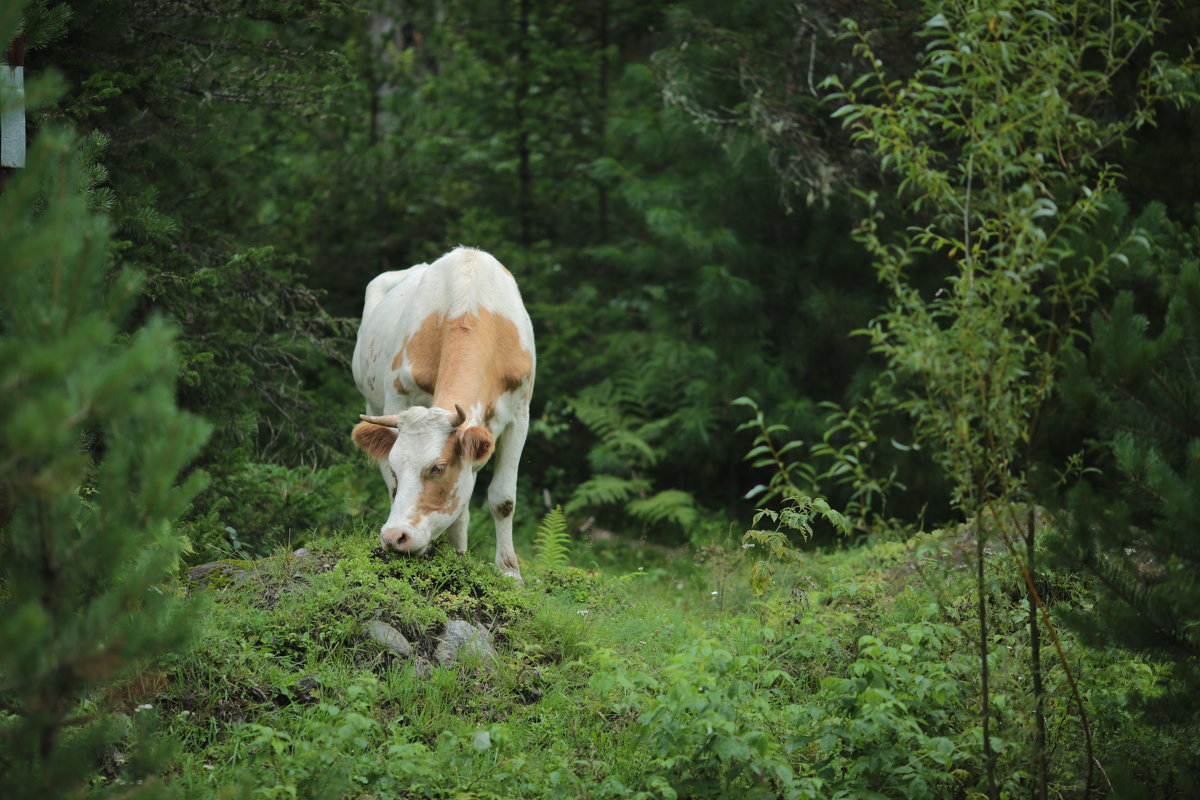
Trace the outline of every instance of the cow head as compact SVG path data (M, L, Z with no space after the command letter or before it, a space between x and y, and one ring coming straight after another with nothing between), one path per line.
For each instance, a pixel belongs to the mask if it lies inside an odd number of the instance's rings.
M381 544L384 549L419 555L453 522L466 507L474 487L477 471L491 455L494 443L493 434L484 427L464 424L465 415L457 405L454 413L438 407L413 407L399 414L378 417L361 415L362 421L353 430L353 441L379 463L392 497L390 514L381 531Z

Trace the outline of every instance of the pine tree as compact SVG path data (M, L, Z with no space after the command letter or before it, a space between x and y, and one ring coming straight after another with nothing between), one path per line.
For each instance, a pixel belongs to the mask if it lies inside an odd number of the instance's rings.
M205 424L175 408L177 358L172 327L157 318L130 333L125 328L140 285L137 274L122 269L110 274L108 221L88 207L95 175L73 136L43 127L22 169L0 197L0 796L7 799L75 796L85 787L120 781L141 792L160 785L152 777L164 754L164 744L149 742L154 710L123 707L100 691L155 657L188 642L193 606L167 583L186 545L169 525L199 488L199 475L180 482L180 475L207 435ZM7 41L15 20L0 18L0 41Z
M1097 578L1098 592L1094 607L1065 613L1087 640L1100 647L1115 646L1153 654L1172 665L1162 677L1160 696L1145 699L1147 708L1163 718L1195 720L1200 708L1200 551L1200 228L1187 229L1164 222L1161 208L1152 206L1138 223L1158 232L1151 256L1135 266L1109 307L1093 315L1089 351L1069 351L1061 389L1068 417L1095 421L1091 434L1101 445L1100 469L1088 470L1087 479L1077 483L1062 501L1064 532L1052 539L1055 551L1071 567L1084 569Z

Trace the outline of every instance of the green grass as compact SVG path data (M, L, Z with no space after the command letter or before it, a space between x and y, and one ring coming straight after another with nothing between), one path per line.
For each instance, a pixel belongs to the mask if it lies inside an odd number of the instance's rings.
M222 789L258 797L739 797L967 797L982 786L970 572L936 544L954 535L812 553L799 565L778 571L775 589L758 598L749 590L748 569L757 554L735 542L694 552L577 545L570 561L606 569L525 566L525 588L497 575L487 559L456 556L444 545L422 560L381 556L371 532L364 530L311 543L308 559L279 554L258 564L250 579L204 590L212 599L202 640L194 651L161 666L158 678L112 694L128 711L145 703L182 747L170 782L186 795L210 796ZM1195 748L1195 732L1143 728L1128 704L1130 686L1151 686L1155 667L1124 655L1087 652L1064 638L1073 666L1085 676L1099 755L1112 773L1156 782L1163 795L1180 794L1179 777L1151 756L1159 747ZM997 557L992 564L993 664L1001 774L1007 796L1026 796L1030 702L1023 689L1023 611ZM497 636L498 659L436 668L424 677L365 638L361 626L373 618L391 623L428 655L446 618L481 620ZM1081 790L1082 752L1065 682L1047 649L1056 790L1069 797Z

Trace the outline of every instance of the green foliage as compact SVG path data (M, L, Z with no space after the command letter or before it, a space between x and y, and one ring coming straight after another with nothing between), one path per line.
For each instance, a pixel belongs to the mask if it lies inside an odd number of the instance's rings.
M294 243L282 242L268 229L278 173L296 170L290 150L296 139L310 135L299 121L328 115L342 60L327 43L318 48L316 29L342 17L339 4L260 3L250 18L240 3L218 3L199 10L164 1L139 4L135 28L108 3L80 0L52 8L61 41L30 54L31 72L53 67L64 73L71 89L55 108L30 115L34 130L50 118L66 118L90 133L86 153L92 204L109 212L114 225L113 257L144 275L136 316L166 315L180 327L181 383L177 397L182 407L214 422L214 432L199 462L212 473L211 487L194 502L193 515L218 515L222 526L244 531L243 544L260 553L289 536L288 505L263 496L243 499L239 477L267 465L316 471L340 455L352 389L345 361L347 325L330 318L302 277L307 263ZM250 518L275 511L286 527L253 525ZM303 523L317 529L330 521L319 518Z
M568 512L577 513L590 507L618 503L624 503L651 488L647 479L637 478L625 478L609 474L598 474L577 486L571 500L566 507Z
M127 796L152 791L171 746L154 733L153 714L126 715L134 709L104 702L102 690L143 667L149 660L184 647L191 640L196 603L181 599L169 582L187 543L169 527L202 485L201 475L179 479L207 436L207 425L176 408L173 391L178 367L174 328L157 317L132 331L126 328L141 280L129 269L108 274L110 224L88 208L102 171L87 162L100 144L97 136L82 143L58 130L41 128L23 169L0 195L0 338L0 561L0 794L7 798L75 796L90 786L104 791L119 785ZM13 19L0 19L0 40L8 41Z
M758 497L757 508L751 523L757 527L765 518L773 524L773 529L750 529L743 534L744 547L762 546L768 557L777 561L796 562L802 558L801 552L793 547L784 529L797 533L804 543L812 538L814 519L824 520L842 535L848 535L851 529L849 521L823 498L811 496L822 479L829 477L829 472L819 476L807 462L786 460L787 454L802 447L803 441L792 440L781 446L776 445L772 436L788 429L784 424L767 425L762 412L751 398L741 396L733 404L750 407L755 418L740 425L738 430L756 430L752 448L744 458L753 461L754 467L772 469L768 484L758 484L747 493L747 498ZM766 561L759 561L752 569L750 576L751 589L761 595L771 583L772 571ZM777 501L782 507L778 510L767 508L768 504Z
M576 487L566 507L566 513L573 514L599 506L619 504L628 516L646 526L668 526L691 534L699 518L699 510L691 493L678 489L666 489L650 494L653 483L640 475L655 466L659 459L664 437L671 429L671 418L653 418L646 413L646 397L638 393L651 391L638 377L637 371L629 364L620 369L616 375L590 386L570 401L570 409L600 440L589 453L589 461L597 473Z
M859 792L877 792L881 796L911 798L945 796L961 790L980 760L977 741L978 730L961 724L969 714L972 670L968 659L939 659L948 644L960 641L958 631L948 626L918 624L887 632L886 638L867 634L857 641L858 657L848 668L846 677L828 679L823 689L835 700L830 717L814 737L829 765L839 775L844 797ZM1013 775L1005 790L1015 796L1020 790L1019 775Z
M581 792L588 769L571 754L608 728L602 717L582 714L577 690L585 677L574 662L592 648L586 640L612 635L592 622L615 612L619 617L601 625L621 627L626 637L654 639L653 627L667 625L669 616L627 611L629 595L616 589L610 577L594 575L570 585L547 582L548 594L515 589L488 564L456 555L446 546L421 559L380 556L367 531L359 532L313 543L305 556L283 554L258 562L238 562L244 576L209 589L215 597L200 651L172 663L163 708L188 745L180 764L180 789L235 785L266 796L313 792L339 796L352 790L440 798L470 791L489 797L556 795L566 786ZM435 666L425 675L365 639L362 624L378 618L396 627L427 653L448 616L484 621L496 635L501 656L487 665ZM592 615L579 614L576 592Z
M223 627L242 641L255 642L260 651L248 652L236 646L194 665L193 680L201 690L222 685L227 680L252 680L259 669L294 671L296 677L317 669L320 661L327 653L365 653L365 646L359 643L362 624L376 618L394 626L414 642L431 642L449 618L465 618L495 626L506 624L528 610L529 601L503 581L489 564L458 556L447 546L438 547L431 557L416 559L380 556L374 537L362 529L336 540L320 539L309 544L310 556L280 557L262 562L232 562L241 569L254 568L251 575L220 588L226 596ZM250 614L237 613L246 601L256 602L262 607Z
M738 431L752 430L756 432L752 447L745 457L756 468L769 468L771 472L767 484L758 484L746 493L747 499L758 498L757 502L761 505L777 500L785 500L801 493L802 489L815 486L818 480L815 470L805 461L784 459L785 455L804 446L804 441L792 440L777 446L772 436L787 430L787 426L779 423L768 425L761 410L753 399L742 396L733 401L734 405L749 407L755 418L739 425Z
M1193 541L1200 485L1200 379L1195 366L1200 347L1200 232L1162 222L1160 209L1151 208L1139 222L1155 224L1152 253L1132 265L1129 283L1150 282L1155 289L1140 301L1126 288L1092 317L1090 346L1066 352L1063 390L1067 414L1078 420L1089 420L1100 447L1092 466L1062 500L1062 535L1054 539L1059 556L1095 575L1100 588L1095 609L1070 614L1070 619L1092 644L1158 653L1171 665L1146 703L1165 717L1188 719L1200 709L1193 700L1200 685L1196 664L1200 649L1196 620L1198 555Z
M803 552L792 546L789 531L799 535L802 542L812 538L814 520L823 520L844 535L850 533L850 527L844 516L832 507L824 499L801 495L788 495L781 510L761 508L753 515L752 524L757 526L765 519L770 521L774 527L767 529L753 528L743 533L744 547L762 546L768 558L784 562L796 562L803 558ZM750 585L755 594L761 594L771 584L773 571L767 561L758 561L750 575Z
M631 738L638 746L603 785L610 795L628 797L684 796L907 797L970 796L987 791L978 710L980 688L963 621L970 619L971 574L956 567L960 544L949 531L905 543L890 542L811 556L781 574L778 589L730 613L718 644L700 633L653 657L643 641L631 654L625 639L601 643L588 662L594 671L586 684L605 709L610 751ZM1168 733L1140 726L1127 714L1129 684L1147 685L1152 677L1128 655L1094 654L1064 636L1070 658L1090 674L1089 699L1098 718L1113 726L1097 736L1095 756L1114 775L1122 750L1172 740L1193 741L1195 727ZM1015 691L998 694L991 716L1001 797L1020 797L1030 792L1030 700ZM989 656L996 673L1019 683L1020 659L1015 655L1028 644L1021 599L996 582L987 589L993 633ZM1069 726L1053 730L1053 791L1077 797L1083 785L1078 734ZM1050 670L1047 701L1057 712L1069 704L1070 688L1061 670ZM1154 781L1164 795L1187 795L1178 773ZM1156 767L1143 759L1135 769L1147 779ZM1068 575L1055 576L1076 587Z
M893 244L882 237L875 205L857 235L874 257L880 280L892 289L891 306L865 331L892 371L913 383L901 387L899 405L915 420L920 438L938 444L934 455L955 481L955 499L969 515L993 498L1019 495L1038 414L1048 400L1055 379L1057 350L1077 336L1082 312L1105 282L1107 271L1143 240L1135 233L1092 257L1074 258L1069 239L1096 226L1116 185L1117 167L1102 158L1105 147L1152 119L1155 104L1189 97L1174 77L1186 69L1157 56L1143 72L1143 87L1126 113L1118 116L1080 113L1079 96L1104 100L1113 94L1112 76L1127 65L1135 49L1164 24L1154 9L1131 4L1123 23L1102 9L1064 4L1032 12L1018 3L985 8L940 9L933 3L922 34L929 40L921 66L907 81L889 78L867 38L848 25L869 70L848 88L832 78L837 117L877 153L882 167L900 175L900 194L923 220ZM949 268L946 280L930 298L913 278L913 267L924 260ZM1101 69L1083 72L1079 60L1091 54L1103 60ZM1004 102L966 103L962 97L1004 97ZM926 123L931 113L944 120L936 129Z
M24 45L28 51L36 51L42 49L65 36L73 12L71 6L60 1L51 6L48 0L34 0L24 5L19 30L25 37ZM15 11L20 10L21 3L9 5Z
M421 559L382 556L367 529L313 542L308 553L226 563L242 573L191 585L211 598L196 649L157 662L148 674L113 691L132 707L149 705L179 743L167 791L201 796L223 791L265 796L562 797L924 797L973 793L980 789L980 736L975 714L979 689L958 628L971 577L958 568L949 533L819 554L781 568L777 590L754 600L745 590L747 562L689 558L649 570L632 586L616 575L559 568L517 590L488 564L439 547ZM1129 712L1128 689L1152 684L1154 668L1128 652L1089 653L1067 637L1063 643L1090 676L1089 700L1108 733L1098 737L1097 758L1116 776L1115 758L1195 741L1194 731L1147 729ZM474 619L493 629L499 652L497 659L421 671L367 639L364 624L377 619L398 628L426 655L447 617ZM1028 707L1017 694L995 709L1006 795L1023 796ZM1011 670L1024 638L1020 602L998 585L989 595L996 634L991 656L996 670ZM1075 735L1068 725L1055 740L1060 766L1053 788L1068 797L1079 794ZM1185 796L1175 775L1158 773L1159 760L1142 756L1130 762L1130 776L1153 780L1162 797ZM1061 705L1066 683L1050 680L1051 697ZM138 726L151 721L144 710L132 716Z
M908 487L898 480L899 466L883 461L887 455L879 445L888 428L887 412L892 400L886 377L882 377L873 392L860 397L846 409L832 402L821 404L827 409L826 426L820 441L808 446L808 458L802 461L795 456L785 460L786 455L805 446L802 440L792 439L782 444L775 443L775 436L789 430L781 423L768 424L761 409L751 397L739 397L732 404L749 408L754 417L738 426L738 431L751 430L756 432L751 449L744 458L757 469L770 469L769 483L756 485L746 493L746 499L755 499L759 509L775 500L824 492L841 500L844 520L829 520L845 534L852 528L865 532L899 526L898 520L888 516L889 501ZM891 438L892 452L920 451L920 445L905 446ZM817 465L823 463L825 467L819 471Z
M319 469L232 459L211 469L224 494L199 505L180 529L189 537L194 555L191 560L212 560L227 557L252 558L268 553L267 542L295 545L360 520L372 505L371 491L379 489L375 484L364 480L358 464L352 461Z
M381 796L444 798L449 777L455 777L468 787L484 779L498 788L475 796L499 798L524 788L519 769L524 758L518 755L511 758L513 772L493 774L492 757L509 751L501 726L461 736L445 731L433 746L398 735L389 736L380 721L372 715L383 692L377 681L370 675L346 686L343 702L321 702L293 733L261 724L248 724L239 731L238 761L232 766L240 773L242 783L261 797L355 797L366 791Z
M1106 223L1115 202L1119 173L1110 146L1129 141L1134 130L1153 121L1157 105L1196 100L1194 49L1174 60L1161 53L1142 55L1165 25L1159 4L1126 1L1109 8L1060 2L1029 9L1026 4L952 5L928 1L922 36L928 40L917 69L906 79L891 78L874 42L850 19L845 26L864 65L862 76L849 83L830 77L835 112L857 142L869 145L883 170L899 177L898 192L913 222L900 235L884 232L874 194L865 194L869 214L855 234L873 257L878 277L892 294L886 309L863 331L886 363L894 407L909 415L918 437L953 482L952 500L975 527L979 678L982 686L981 730L988 796L998 798L1004 781L996 772L1000 747L993 740L985 554L992 528L986 512L1026 500L1046 415L1060 371L1060 352L1081 337L1083 318L1111 275L1147 244L1137 229L1112 238ZM1045 798L1049 780L1040 636L1043 623L1057 637L1036 587L1036 527L1031 511L1018 566L1027 594L1035 743L1032 766L1038 795ZM1091 728L1074 677L1067 673L1085 739L1086 795L1094 779ZM1117 99L1117 76L1133 75L1138 89ZM935 283L919 273L926 264L944 275ZM1085 237L1094 237L1098 247L1074 248ZM1015 554L1014 537L1000 533L1000 540Z
M626 505L626 510L635 519L643 521L648 525L660 525L667 523L686 531L692 531L702 516L691 493L677 489L667 489L650 496L633 500Z
M380 724L369 716L372 703L379 695L378 685L372 681L364 681L346 687L344 704L322 703L296 735L257 723L246 724L239 732L244 748L241 762L248 772L258 772L256 795L263 797L342 797L362 791L364 786L371 786L379 776L373 772L364 774L360 769L360 757L369 745L368 735ZM414 772L423 772L420 751L419 744L414 752L401 753L402 747L394 746L395 754L404 766L412 765ZM255 762L264 759L267 773L251 769Z
M788 681L787 673L770 667L760 649L735 655L711 640L701 640L678 650L663 668L659 679L645 674L627 676L612 650L600 649L592 658L598 669L588 683L596 691L631 688L636 692L622 701L620 707L637 713L637 733L647 760L642 780L653 795L668 798L699 796L717 798L742 797L817 797L812 784L801 786L789 764L783 745L769 724L779 700L774 684Z
M829 146L837 137L836 125L821 108L821 96L815 85L832 67L846 60L834 35L843 9L819 3L740 2L735 4L694 0L673 5L667 18L672 36L654 56L653 63L661 83L664 102L688 115L703 133L733 152L744 152L752 141L764 150L768 166L775 175L781 202L790 209L798 200L809 208L829 205L852 172L861 170L850 163L848 148ZM891 4L859 4L854 9L855 17L864 24L877 14L906 10L890 8Z
M532 564L535 570L553 569L566 566L570 553L570 536L567 529L566 521L561 506L557 506L546 514L534 535L533 546L535 555Z

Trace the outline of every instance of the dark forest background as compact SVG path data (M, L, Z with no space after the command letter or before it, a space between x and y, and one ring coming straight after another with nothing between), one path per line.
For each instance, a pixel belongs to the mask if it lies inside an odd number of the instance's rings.
M881 299L867 254L849 236L861 208L851 190L879 183L873 168L829 119L815 84L848 64L848 50L835 40L837 17L852 12L885 27L904 65L918 11L864 4L802 12L780 3L550 3L528 0L517 3L164 3L35 5L26 58L30 75L58 72L66 94L30 122L64 120L89 133L98 201L114 222L117 259L146 273L140 318L163 312L180 326L181 405L216 423L199 463L212 479L190 513L197 547L255 554L380 509L384 498L346 435L361 407L347 366L365 285L376 273L430 260L459 243L488 249L516 274L535 323L540 353L534 427L522 471L523 507L540 515L546 495L580 524L593 515L607 527L674 542L720 535L751 507L739 499L759 479L742 459L750 440L734 430L746 415L729 403L747 393L805 439L820 437L823 401L850 402L868 385L873 371L865 343L848 336L876 313ZM899 501L914 519L925 500ZM1171 198L1190 197L1190 186L1176 185Z
M87 133L95 202L114 222L113 258L146 274L139 319L163 313L180 327L181 405L216 424L198 464L212 479L189 515L198 550L256 553L378 510L383 496L345 436L361 406L347 364L366 283L379 272L426 261L460 243L489 249L517 275L536 327L541 352L535 422L523 468L524 508L540 513L546 496L577 520L668 541L705 541L748 513L743 494L762 479L742 458L750 446L733 399L746 394L803 440L820 441L830 401L848 408L869 392L880 368L860 330L879 312L885 296L867 252L850 234L865 211L859 191L894 190L874 159L831 119L825 77L855 74L850 42L837 37L843 16L871 29L898 76L916 66L925 7L918 3L521 2L341 3L34 3L27 24L28 72L60 74L65 94L31 116L32 127L62 120ZM1163 107L1160 118L1110 154L1123 166L1130 214L1160 202L1181 222L1191 221L1200 172L1193 154L1196 112ZM893 493L888 511L906 520L950 520L945 479L917 452L884 447L878 472L903 471L906 490ZM1155 45L1181 53L1196 36L1196 10L1181 8ZM931 258L915 281L935 289L946 268ZM904 421L877 439L909 442Z

